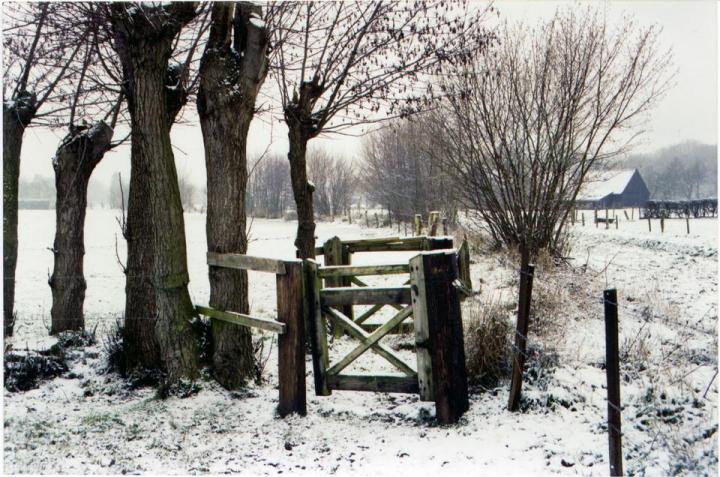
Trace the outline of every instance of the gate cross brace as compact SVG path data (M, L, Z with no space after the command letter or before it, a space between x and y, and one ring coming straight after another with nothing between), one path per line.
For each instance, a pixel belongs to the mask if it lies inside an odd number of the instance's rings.
M354 320L356 324L361 324L385 306L384 304L376 304L364 312ZM367 283L360 280L356 277L352 277L351 280L352 282L361 287L368 287ZM398 310L402 310L403 308L401 305L393 304L391 306ZM409 279L402 284L405 285L411 284Z
M322 306L322 311L333 319L341 326L353 337L364 342L371 335L366 332L358 325L340 312L326 306ZM378 354L386 359L401 371L408 376L415 376L417 372L405 363L391 350L382 344L377 342L371 345L371 349Z
M412 314L412 306L407 306L392 318L385 323L366 338L355 348L343 358L327 370L328 374L337 374L349 365L362 354L374 345L389 332Z

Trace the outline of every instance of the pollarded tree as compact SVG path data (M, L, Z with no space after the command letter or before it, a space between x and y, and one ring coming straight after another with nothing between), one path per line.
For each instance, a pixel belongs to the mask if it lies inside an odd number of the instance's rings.
M247 253L246 221L247 159L247 137L250 124L254 116L256 99L267 73L269 40L261 7L247 2L215 2L212 8L210 33L201 62L199 89L197 105L203 136L207 174L207 221L206 228L208 251L220 253ZM216 320L212 321L213 349L213 375L227 389L239 389L254 372L254 358L250 329ZM210 307L244 313L249 313L247 271L209 266Z
M49 282L52 293L51 322L51 334L72 330L83 330L85 325L83 310L86 286L83 270L84 252L84 231L89 181L93 171L109 150L122 142L111 143L123 100L122 92L114 91L118 96L114 103L103 99L112 87L108 86L97 89L87 80L94 72L90 71L97 60L95 46L90 39L86 44L75 91L71 98L67 122L69 131L60 144L52 161L55 177L56 201L56 222L53 249L54 263L53 272ZM90 124L82 117L86 115L104 118Z
M18 186L21 152L25 130L33 123L52 124L56 115L68 107L64 104L58 104L60 99L68 93L67 82L62 81L74 73L69 68L81 46L79 40L86 32L78 28L63 31L54 23L54 17L61 5L47 2L22 4L8 2L3 5L4 30L3 35L4 57L3 88L3 264L4 336L12 336L14 320L14 296L18 246Z
M372 123L400 116L404 117L428 106L435 95L428 75L441 73L446 64L466 61L480 53L487 43L488 37L482 28L485 10L462 2L438 0L414 2L294 2L273 31L278 50L276 64L271 68L279 86L290 145L288 157L291 168L292 186L298 214L298 229L295 244L302 258L314 257L315 231L312 184L308 181L306 159L308 141L322 133L336 132L353 125Z
M169 68L169 60L181 29L197 15L197 4L188 2L159 3L111 3L98 6L110 21L110 30L123 72L123 90L128 104L131 126L131 174L128 204L126 235L128 246L124 343L128 368L163 369L171 380L185 376L192 377L198 375L199 351L191 327L194 312L187 287L189 280L187 266L184 221L177 175L170 139L170 128L181 107L183 71Z

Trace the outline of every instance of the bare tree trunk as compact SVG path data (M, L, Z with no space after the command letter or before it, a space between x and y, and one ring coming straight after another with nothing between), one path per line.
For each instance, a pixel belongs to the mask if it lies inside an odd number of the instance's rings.
M243 3L238 4L233 15L233 3L218 2L213 5L211 33L201 64L201 78L198 99L198 110L204 142L207 174L207 219L206 228L208 251L222 253L247 253L246 220L247 160L247 136L250 123L253 117L256 97L267 73L267 38L265 30L250 22L251 13L261 14L261 8ZM254 358L250 328L213 320L212 325L213 347L213 373L218 382L228 389L238 389L254 372ZM217 267L209 267L210 293L210 307L244 313L249 313L247 272ZM235 31L234 43L231 48L231 37L233 22Z
M86 284L83 274L84 242L84 225L86 212L88 183L93 170L110 147L113 130L102 121L85 131L74 131L66 136L57 151L53 164L56 180L56 231L53 249L54 257L54 270L49 282L52 291L51 326L51 335L68 330L84 330L83 304L85 296Z
M12 106L8 102L3 102L3 270L4 336L13 336L14 318L14 305L15 273L17 261L18 247L18 189L20 162L24 131L34 116L36 100L35 96L30 94L21 95L21 100L15 102Z
M197 375L199 364L199 348L191 327L194 312L187 287L189 280L187 269L184 221L177 176L169 133L175 111L170 111L166 95L166 78L173 39L181 27L195 15L195 5L190 3L176 3L166 7L157 7L145 10L140 14L132 14L122 5L113 3L115 38L125 77L125 89L131 120L131 172L126 233L128 252L126 287L125 354L128 368L161 369L167 373L170 380Z
M306 156L308 136L304 131L304 127L300 121L287 121L289 132L289 158L291 173L291 181L297 212L298 225L295 243L300 258L315 258L315 226L313 200L314 187L307 179Z

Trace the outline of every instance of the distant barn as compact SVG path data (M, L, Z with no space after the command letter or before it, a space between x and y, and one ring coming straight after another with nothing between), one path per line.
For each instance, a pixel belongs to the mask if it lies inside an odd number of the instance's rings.
M592 173L588 176L577 197L576 204L578 208L600 209L607 208L643 207L649 199L650 193L645 182L637 169L633 170L611 170Z

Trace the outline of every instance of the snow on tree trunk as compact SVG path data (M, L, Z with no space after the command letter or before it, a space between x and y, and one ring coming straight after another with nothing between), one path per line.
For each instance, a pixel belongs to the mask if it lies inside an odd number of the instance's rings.
M88 183L94 169L109 148L114 131L101 120L88 130L80 131L76 129L65 137L58 149L53 162L55 173L56 195L56 230L53 248L54 258L54 266L53 273L49 281L52 293L51 324L51 334L69 330L84 330L83 308L86 286L83 272L84 246L84 225L86 212Z
M249 126L254 114L255 100L267 73L267 33L255 19L260 18L261 8L243 3L236 4L220 2L213 5L210 37L201 62L198 110L204 142L207 174L207 219L206 228L208 251L220 253L247 253L246 223L247 155L247 138ZM213 349L213 374L220 384L229 389L239 389L254 373L254 358L250 328L213 320L212 325ZM209 267L210 306L217 309L249 313L247 272L217 267Z

